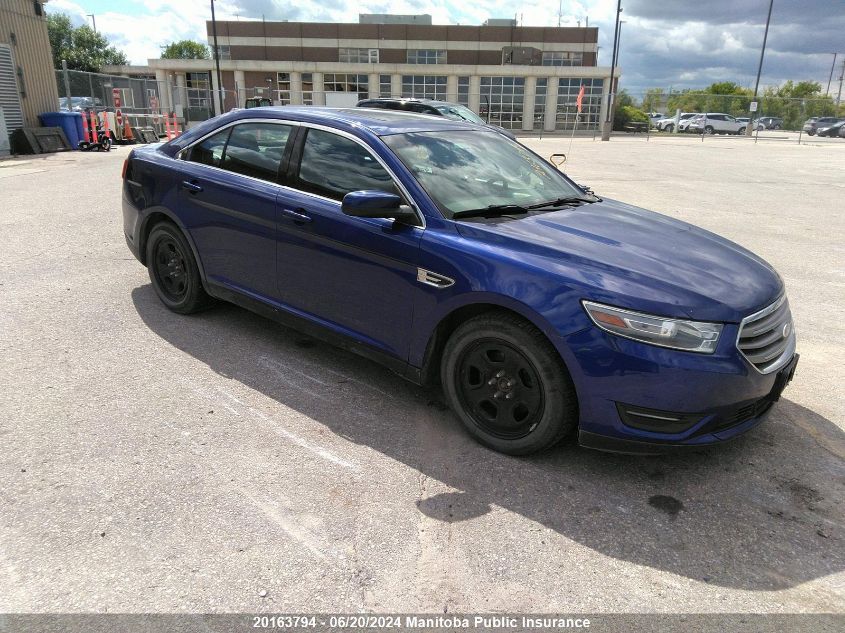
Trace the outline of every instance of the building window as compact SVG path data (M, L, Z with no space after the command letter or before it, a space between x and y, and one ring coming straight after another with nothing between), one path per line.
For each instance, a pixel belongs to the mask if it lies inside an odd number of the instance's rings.
M303 105L313 105L313 73L302 73L301 77L302 83L302 101Z
M324 75L324 88L325 92L350 92L357 93L359 99L365 99L369 97L368 75L364 74L348 74L328 73Z
M363 48L339 48L339 62L350 63L379 63L379 49Z
M583 53L575 52L551 51L553 52L543 52L542 57L542 66L579 66L583 65Z
M406 75L402 77L402 96L414 98L444 100L447 98L447 78L445 75L441 76L414 76Z
M545 115L545 108L548 84L548 79L544 77L545 78L538 78L536 84L534 111L534 128L538 127L542 129L544 125Z
M458 77L457 101L460 105L469 106L469 88L470 78L466 76Z
M424 49L407 49L407 63L412 64L447 64L447 57L446 50Z
M188 103L188 107L207 108L210 106L210 85L209 74L206 72L190 72L186 74L186 88Z
M480 78L481 92L480 108L482 116L489 116L489 122L508 129L521 129L522 122L525 81L524 77L501 77L483 76Z
M219 45L217 48L220 60L230 60L231 56L230 45ZM212 52L214 51L214 47L212 45Z
M577 125L577 129L593 130L598 129L602 97L603 79L597 79L559 78L555 130L572 130ZM582 84L586 90L582 102L582 112L578 116L577 109L577 97Z
M291 101L291 86L290 73L283 73L279 72L277 75L277 98L276 100L278 105L290 105Z
M379 75L379 97L392 97L392 86L391 75Z

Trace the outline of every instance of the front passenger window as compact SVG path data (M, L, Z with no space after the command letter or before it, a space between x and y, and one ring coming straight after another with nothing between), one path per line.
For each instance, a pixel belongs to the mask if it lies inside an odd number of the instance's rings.
M369 151L354 141L336 134L317 129L309 129L303 147L299 170L300 187L304 190L337 200L342 200L343 196L349 192L363 190L380 190L392 193L398 193L391 177Z

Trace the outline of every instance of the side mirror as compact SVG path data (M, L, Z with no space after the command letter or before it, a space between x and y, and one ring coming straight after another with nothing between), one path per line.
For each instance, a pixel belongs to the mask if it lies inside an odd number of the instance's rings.
M410 223L416 223L416 215L409 206L402 204L402 198L395 194L377 190L353 191L345 195L342 201L341 209L344 214L355 217L376 218L392 218Z

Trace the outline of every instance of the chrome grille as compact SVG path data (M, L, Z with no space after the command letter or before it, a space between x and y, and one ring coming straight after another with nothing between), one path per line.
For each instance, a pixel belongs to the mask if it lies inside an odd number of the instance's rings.
M737 347L749 362L761 373L770 373L782 367L792 358L795 350L795 334L791 314L785 294L779 300L760 311L745 318L740 325Z

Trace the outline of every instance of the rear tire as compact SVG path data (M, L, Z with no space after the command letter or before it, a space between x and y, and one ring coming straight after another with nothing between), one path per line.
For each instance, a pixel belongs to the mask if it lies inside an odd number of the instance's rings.
M704 129L704 133L708 135L713 135L715 131L713 127L711 126L706 126Z
M490 312L468 320L456 329L447 342L441 361L441 381L447 400L467 430L477 441L499 452L514 455L523 455L549 448L557 443L578 426L578 404L571 378L557 352L538 328L513 314L504 312Z
M171 222L161 222L153 227L147 240L146 249L146 260L149 274L154 290L164 305L172 311L181 314L195 313L209 307L214 302L203 288L200 273L189 244L180 230Z

